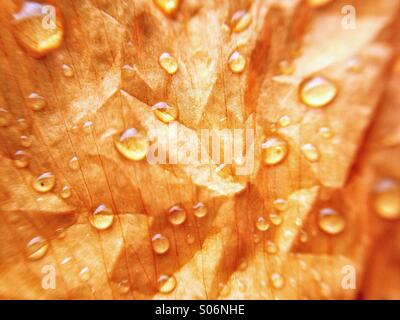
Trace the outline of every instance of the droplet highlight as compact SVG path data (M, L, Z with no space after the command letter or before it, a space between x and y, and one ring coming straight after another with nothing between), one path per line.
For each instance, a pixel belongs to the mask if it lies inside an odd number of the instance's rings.
M161 54L159 58L159 63L162 68L169 74L171 75L175 74L178 70L178 62L176 58L167 52L165 52Z
M234 73L238 74L243 72L246 66L246 59L237 51L236 51L232 53L228 61L228 63L230 70Z

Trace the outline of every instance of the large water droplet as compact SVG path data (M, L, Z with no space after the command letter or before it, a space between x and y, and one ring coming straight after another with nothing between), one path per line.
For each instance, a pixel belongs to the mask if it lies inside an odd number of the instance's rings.
M392 178L386 178L378 181L374 187L373 200L373 207L375 211L381 218L389 220L400 219L400 183Z
M101 204L94 210L92 214L89 215L89 220L92 226L99 230L104 230L108 228L112 225L114 219L114 215L113 211L103 204Z
M327 105L332 102L337 95L338 90L336 85L331 81L323 77L319 76L314 76L316 77L309 78L305 80L301 83L299 93L301 101L306 105L313 108L318 108L323 107Z
M153 0L154 2L160 10L164 12L164 14L171 16L176 13L177 10L179 6L180 0Z
M133 128L129 128L120 134L115 136L114 141L115 146L118 151L127 159L136 161L141 160L145 158L149 147L149 143L146 137L142 133L137 130Z
M246 59L237 51L236 51L232 53L228 61L228 63L230 70L234 73L242 73L246 66Z
M169 74L171 75L176 73L178 70L178 63L177 59L167 52L165 52L161 54L159 58L159 63L162 68Z
M268 221L263 217L259 217L257 220L256 224L256 228L260 231L267 231L269 229L270 225Z
M344 230L345 226L345 221L342 215L341 215L335 210L331 208L324 208L320 210L319 215L318 223L321 230L330 235L336 235L340 233Z
M184 223L186 219L186 210L178 205L174 205L176 206L171 207L168 212L168 219L172 225L180 225Z
M273 137L269 138L262 144L263 156L264 163L267 165L275 165L280 163L284 160L287 155L288 151L288 144L282 139L278 137Z
M177 107L173 105L168 104L164 102L159 102L152 106L152 110L159 120L165 123L170 123L171 121L175 121L178 117L179 112Z
M33 187L37 192L44 193L49 191L52 190L55 184L56 180L55 176L50 172L46 172L35 178L33 182Z
M252 21L252 17L251 16L247 11L243 10L239 10L233 14L230 20L230 26L233 32L238 33L243 31L248 28Z
M306 144L301 147L301 150L304 156L308 161L312 162L316 162L320 159L320 155L319 151L316 146L315 146L312 144Z
M153 249L157 254L162 254L168 251L170 244L168 238L160 234L156 234L152 239L152 243Z
M15 37L20 45L32 56L36 58L40 58L61 46L63 36L63 25L61 16L58 8L54 6L50 6L34 1L25 1L18 12L14 15L13 24ZM55 9L54 16L52 11L50 11Z
M38 260L45 256L47 252L48 248L48 242L43 238L44 237L39 236L35 237L29 241L26 248L26 252L28 259L33 260Z
M172 292L176 287L177 282L175 277L172 274L171 276L165 275L161 275L158 280L159 290L159 292L164 293L164 294Z
M194 211L194 215L198 218L202 218L206 216L208 212L207 207L201 201L194 206L193 207Z

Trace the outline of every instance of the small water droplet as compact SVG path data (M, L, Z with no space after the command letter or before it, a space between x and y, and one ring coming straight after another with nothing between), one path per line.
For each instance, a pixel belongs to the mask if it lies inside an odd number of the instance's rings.
M257 220L256 224L256 228L260 231L267 231L269 229L270 225L268 221L263 217L259 217Z
M46 100L40 95L37 93L31 93L28 97L28 105L31 110L35 111L39 111L43 109L47 106Z
M171 276L165 275L161 275L158 280L159 290L160 293L164 293L164 294L172 292L176 287L177 282L175 277L172 274Z
M27 152L23 150L19 150L15 152L14 157L14 163L16 167L20 168L24 168L28 166L29 164L30 158L30 154Z
M279 123L280 127L285 128L283 127L288 127L291 123L291 118L289 116L285 115L283 116L279 119Z
M93 125L93 122L91 121L88 121L84 122L84 123L82 127L83 131L87 134L91 133Z
M100 230L104 230L108 228L112 225L114 219L114 215L113 211L103 204L101 204L94 210L92 214L89 215L89 220L92 226L97 229Z
M316 146L315 146L312 144L306 144L301 147L301 150L304 156L308 161L312 162L316 162L320 159L320 155L319 151Z
M341 215L335 210L331 208L324 208L320 210L318 223L321 230L330 235L336 235L340 233L344 230L345 226L345 221L342 215Z
M281 215L276 213L271 213L269 216L270 220L275 226L279 226L282 222L283 220Z
M32 57L39 58L43 57L60 46L63 38L63 27L61 15L57 7L53 6L56 10L55 19L48 19L48 10L46 10L45 5L34 1L24 1L24 2L19 11L13 15L13 20L14 34L20 46L28 52Z
M160 234L156 234L152 239L152 243L153 249L157 254L163 254L169 250L170 244L168 238Z
M325 139L331 139L333 136L333 134L330 128L328 127L321 127L319 130L319 134Z
M31 136L27 135L22 135L20 138L21 144L23 147L28 148L32 146L32 142L33 140Z
M49 245L44 237L38 236L29 241L26 247L26 253L29 260L38 260L42 258L46 255Z
M272 137L270 138L269 138L262 144L263 156L264 163L267 165L275 165L280 163L286 158L288 151L288 144L283 139L276 137Z
M176 106L168 104L164 102L159 102L152 106L152 110L159 120L165 123L169 123L176 120L178 117L179 110Z
M157 7L165 14L169 16L171 16L175 14L179 6L180 0L153 0Z
M268 240L266 244L266 250L268 254L276 254L278 252L278 248L276 244L273 242L269 240Z
M233 14L230 20L230 26L233 32L238 33L242 32L248 28L252 21L252 17L251 16L247 11L243 10L239 10Z
M288 76L293 74L295 70L294 65L287 60L284 60L279 63L279 70L281 75L285 75Z
M306 105L313 108L320 108L326 106L332 102L337 95L338 91L337 86L331 81L323 77L319 76L314 76L303 81L300 86L299 95L302 102Z
M200 202L193 206L194 211L194 215L198 218L202 218L206 216L208 212L207 208L204 203Z
M234 73L242 73L246 66L246 59L237 51L236 51L232 53L228 61L229 66L230 70Z
M26 130L28 127L28 125L26 119L22 118L18 119L17 118L17 123L20 129L22 130ZM1 119L1 115L0 117ZM1 123L0 125L1 127Z
M1 108L0 109L0 127L4 127L8 126L11 122L12 118L11 114L8 110Z
M65 186L61 189L60 194L61 198L66 199L70 198L71 196L71 188L69 186Z
M53 189L54 185L55 185L56 179L54 175L50 172L46 172L35 178L33 182L33 187L37 192L44 193L48 192Z
M69 162L69 166L72 170L76 171L79 170L79 159L75 156L71 158Z
M299 235L299 239L301 243L306 243L308 240L308 236L307 232L306 232L303 230L301 230Z
M120 153L122 155L126 158L130 160L137 161L141 160L145 158L149 147L149 143L146 137L142 133L137 130L133 128L129 128L120 134L116 135L114 139L114 143L116 148Z
M88 267L85 267L81 269L79 273L79 277L81 281L85 282L89 281L90 277L91 277L90 270Z
M284 287L285 283L285 281L282 275L278 273L272 273L270 279L272 284L275 289L280 289Z
M165 52L161 54L159 58L159 63L162 68L169 74L171 75L175 74L178 70L178 63L177 59L167 52Z
M378 181L375 186L374 189L372 201L374 210L381 218L389 220L394 220L400 218L400 184L397 180L390 178L385 178Z
M179 206L179 205L175 205L171 207L168 212L168 219L171 224L176 225L180 225L184 223L186 219L186 213L185 209Z
M62 71L65 77L70 78L74 76L74 72L71 66L67 65L68 64L63 64L62 67Z
M288 201L286 199L280 198L278 198L274 200L273 205L276 210L280 211L284 211L288 209Z

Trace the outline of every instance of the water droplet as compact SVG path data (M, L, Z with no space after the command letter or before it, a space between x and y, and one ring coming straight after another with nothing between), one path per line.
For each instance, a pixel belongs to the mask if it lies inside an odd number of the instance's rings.
M21 144L23 147L28 148L32 146L32 142L33 140L31 136L27 135L22 135L20 138Z
M282 275L278 273L272 273L270 279L272 284L275 289L280 289L284 287L285 283L285 281Z
M378 181L374 187L373 200L373 207L376 212L381 218L389 220L400 219L400 183L392 178L385 178Z
M324 208L320 210L318 223L321 230L330 235L336 235L340 233L344 230L345 226L345 221L343 217L335 210L331 208Z
M175 277L172 274L171 276L165 275L161 275L158 280L159 290L160 293L164 293L164 294L172 292L176 287L177 282Z
M252 18L250 14L246 11L244 10L239 10L233 14L230 20L230 26L233 32L238 33L243 31L247 29L251 23L252 22Z
M337 87L334 83L327 79L323 77L319 76L314 76L316 77L309 78L305 80L301 83L299 93L301 101L306 105L313 108L320 108L325 106L332 102L336 96L338 91Z
M69 166L72 170L76 171L79 170L79 161L77 157L75 156L71 158L69 162Z
M152 239L152 243L153 249L157 254L162 254L168 251L170 244L168 238L160 234L156 234Z
M66 235L66 229L64 228L58 228L57 230L56 228L55 234L57 239L64 239Z
M65 77L70 78L74 76L74 72L71 66L67 65L68 64L63 64L62 67L62 71Z
M279 125L283 128L289 126L291 123L291 118L289 116L286 115L282 116L279 120Z
M319 130L319 134L325 139L331 139L333 136L333 134L330 128L328 127L321 127Z
M32 56L36 58L39 58L43 57L60 46L63 38L63 28L62 19L58 8L53 6L56 10L56 14L55 19L48 19L48 10L46 10L45 5L34 1L25 1L18 12L13 17L13 21L14 33L19 44Z
M91 215L89 215L89 220L92 226L97 229L100 230L104 230L108 228L112 225L114 219L114 215L113 211L103 204L101 204L95 209Z
M269 240L268 240L266 244L266 250L268 254L276 254L278 252L278 248L276 244L273 242Z
M178 114L179 112L177 107L173 105L168 104L164 102L159 102L152 106L152 110L159 120L165 123L170 123L170 122L175 120L178 118Z
M61 198L65 199L69 199L67 198L71 197L71 188L69 186L65 186L61 189L60 194Z
M283 139L276 137L271 137L266 140L262 145L263 153L263 159L265 164L268 165L275 165L280 163L286 158L288 151L288 144Z
M242 73L246 66L246 59L237 51L236 51L232 53L228 61L229 66L230 70L234 73Z
M273 203L275 209L279 211L283 211L287 210L288 206L288 201L285 199L281 198L277 198Z
M93 124L93 122L91 121L88 121L84 122L84 123L82 127L83 131L88 134L91 133L92 128Z
M123 280L118 283L118 289L121 294L127 294L130 290L130 284L128 280Z
M23 150L19 150L15 152L14 157L14 163L16 167L20 168L24 168L28 166L29 164L30 158L30 154Z
M129 128L120 134L115 136L114 143L117 150L127 159L136 161L144 159L148 150L149 143L145 136L140 132L133 128Z
M301 147L301 149L303 154L306 159L311 162L317 162L320 158L320 154L318 149L312 144L306 144Z
M90 271L88 267L84 267L84 269L83 267L79 273L79 276L81 281L85 282L89 281L89 280L91 276Z
M31 110L35 111L39 111L43 109L47 106L46 100L40 95L37 93L31 93L28 97L28 105Z
M49 192L54 187L56 180L55 176L50 172L46 172L35 178L33 182L33 187L37 192L44 193Z
M186 219L186 213L185 209L184 209L178 205L175 205L170 208L168 212L168 219L171 224L176 225L180 225L184 223Z
M8 110L1 108L0 109L0 127L5 127L9 125L11 121L12 117L10 112Z
M175 14L179 6L180 0L153 0L154 2L161 11L165 13L164 14L171 16Z
M48 242L43 237L39 236L37 236L30 240L27 245L26 249L26 253L29 260L38 260L45 256L48 250Z
M293 74L295 70L294 65L288 61L286 60L284 60L280 62L279 65L280 74L288 76Z
M194 211L194 215L198 218L202 218L206 216L208 212L207 208L201 201L194 206L193 207Z
M25 130L29 127L28 126L26 119L22 118L18 119L17 118L17 123L20 128L20 129ZM1 115L0 117L1 119ZM1 123L0 125L1 127Z
M159 63L162 68L169 74L171 75L175 74L178 70L178 62L176 58L171 55L167 52L165 52L161 54L159 58Z
M271 213L269 216L270 220L275 226L279 226L282 222L282 220L283 220L281 215L276 213Z
M259 217L257 220L256 224L256 228L260 231L267 231L269 229L270 225L268 221L263 217Z

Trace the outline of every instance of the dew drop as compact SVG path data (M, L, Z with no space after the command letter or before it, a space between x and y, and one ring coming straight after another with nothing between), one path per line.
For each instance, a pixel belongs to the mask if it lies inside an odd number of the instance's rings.
M84 123L82 127L84 132L88 134L91 133L92 128L93 124L92 121L88 121L84 122Z
M282 116L279 120L279 124L282 128L287 127L291 124L291 118L289 116L286 115Z
M74 76L74 72L71 66L67 65L68 64L63 64L62 67L62 71L65 77L70 78Z
M14 157L14 163L17 168L24 168L28 166L29 164L30 158L30 154L23 150L19 150L15 152Z
M237 51L236 51L232 53L228 61L229 66L230 70L234 73L242 73L246 66L246 61L244 57Z
M279 211L283 211L287 210L288 206L288 201L285 199L281 198L277 198L273 203L274 208Z
M81 269L79 273L79 277L82 282L85 282L89 281L89 280L91 276L90 271L88 267L85 267Z
M184 223L186 219L186 213L185 209L184 209L178 205L175 205L171 207L168 212L168 219L171 224L176 225L180 225Z
M69 162L69 166L72 170L76 171L79 170L79 161L77 157L75 156L71 158Z
M100 230L104 230L108 228L112 225L114 219L114 215L113 211L103 204L101 204L95 209L91 215L89 215L89 220L92 226L97 229Z
M208 212L207 208L204 203L200 202L193 206L194 211L194 215L198 218L202 218L206 216Z
M319 130L319 134L325 139L331 139L333 136L333 134L330 128L328 127L321 127Z
M257 220L256 224L256 228L260 231L267 231L269 229L270 225L268 221L263 217L259 217Z
M160 293L164 293L164 294L172 292L176 287L177 282L175 277L172 274L171 276L165 275L161 275L158 280L159 290Z
M247 11L243 10L239 10L233 14L230 20L230 26L233 32L238 33L242 32L248 28L252 21L252 17L251 16Z
M22 135L20 138L21 144L23 147L28 148L32 146L32 142L33 140L31 136L27 135Z
M374 210L381 218L389 220L394 220L400 218L400 183L392 178L385 178L378 181L375 186L372 201Z
M343 217L335 210L331 208L324 208L320 210L319 215L318 223L321 230L330 235L336 235L340 233L344 230L345 226L345 221Z
M178 109L176 106L168 104L164 102L159 102L152 106L152 110L156 116L159 120L165 123L169 123L176 120L178 117Z
M65 186L61 189L60 193L60 197L64 199L67 199L71 197L71 188L69 186Z
M286 158L288 151L288 146L287 142L280 138L276 137L271 137L266 140L262 145L263 157L264 163L267 165L275 165L280 163Z
M152 246L154 251L158 254L163 254L169 250L170 244L168 238L160 234L156 234L152 239Z
M289 61L285 60L284 60L279 63L279 70L281 75L284 75L288 76L293 74L295 70L294 66Z
M167 52L165 52L161 54L159 58L159 63L162 68L169 74L171 75L175 74L178 70L178 63L177 59Z
M269 216L270 220L275 226L279 226L282 222L283 220L281 215L276 213L271 213Z
M157 7L165 14L169 16L171 16L175 14L179 6L180 0L153 0Z
M54 185L55 185L56 179L54 175L50 172L46 172L35 178L33 182L33 187L37 192L44 193L48 192L53 189Z
M316 77L309 78L305 80L301 83L299 93L301 101L306 105L313 108L320 108L325 106L332 102L337 95L338 90L335 84L329 80L323 77L319 76L314 76Z
M306 144L301 147L301 149L303 154L306 159L311 162L316 162L320 159L320 155L319 151L316 146L315 146L312 144Z
M48 19L49 12L44 5L35 1L24 1L24 2L20 9L13 17L13 23L14 33L19 45L35 58L39 58L43 57L60 46L63 38L63 28L62 19L60 14L58 8L53 6L56 10L56 14L55 19Z
M9 111L5 109L1 108L0 109L0 127L5 127L9 125L11 121L12 117Z
M114 143L116 148L120 153L122 155L126 158L130 160L137 161L141 160L145 158L149 147L149 143L146 137L142 133L137 130L133 128L129 128L120 134L116 135L114 139Z
M269 240L268 240L266 244L266 250L268 254L276 254L278 252L278 248L276 244L273 242Z
M270 279L272 284L275 289L280 289L284 287L285 283L285 281L282 275L278 273L272 273Z
M43 109L47 106L46 100L40 95L37 93L31 93L28 97L28 105L31 110L35 111L39 111Z
M29 260L38 260L45 256L48 250L48 243L43 237L39 236L35 237L29 241L26 247L26 253Z

